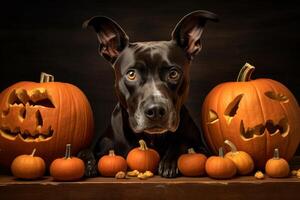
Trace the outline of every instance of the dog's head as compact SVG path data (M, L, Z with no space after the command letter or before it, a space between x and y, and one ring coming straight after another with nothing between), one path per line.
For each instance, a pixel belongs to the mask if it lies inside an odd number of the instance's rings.
M117 95L122 106L127 110L129 118L129 123L133 131L137 133L144 132L151 134L156 134L163 133L167 131L175 132L179 125L180 117L179 118L180 110L188 95L189 85L189 67L193 58L201 49L201 44L200 40L204 26L207 20L217 21L217 16L211 12L205 11L196 11L187 15L180 20L172 32L172 37L170 41L140 42L130 43L128 37L121 27L115 22L109 18L102 16L96 16L86 21L83 25L85 27L93 27L97 34L99 44L98 53L111 63L115 72L115 85Z

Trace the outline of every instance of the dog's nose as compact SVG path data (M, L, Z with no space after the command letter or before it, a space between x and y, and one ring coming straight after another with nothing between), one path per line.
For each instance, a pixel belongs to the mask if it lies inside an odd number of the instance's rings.
M145 116L151 120L158 120L164 118L164 117L166 114L166 107L162 105L158 104L152 104L148 106L145 110Z

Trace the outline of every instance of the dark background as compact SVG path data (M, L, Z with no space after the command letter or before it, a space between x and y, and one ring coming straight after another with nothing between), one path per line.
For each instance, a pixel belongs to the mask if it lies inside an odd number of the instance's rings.
M213 87L222 82L235 80L239 70L244 63L249 62L257 67L253 78L266 77L280 81L290 89L299 101L300 97L299 71L298 67L300 39L300 8L297 4L286 1L275 2L246 0L234 1L199 0L191 1L186 0L178 1L124 1L120 2L114 1L59 1L51 0L35 2L23 1L14 1L8 4L1 2L0 17L1 22L0 29L0 91L14 83L23 80L39 81L39 73L43 71L54 75L56 81L68 82L76 85L84 91L91 103L94 113L96 125L96 133L99 134L110 123L110 116L116 102L113 86L114 82L113 71L109 64L101 57L97 55L97 44L96 35L91 31L81 29L82 22L94 15L106 15L117 21L126 32L132 41L163 40L169 40L171 31L176 24L185 14L198 9L209 10L219 15L221 20L219 23L208 23L204 32L202 52L195 59L191 69L190 95L187 105L198 126L202 101L205 96Z

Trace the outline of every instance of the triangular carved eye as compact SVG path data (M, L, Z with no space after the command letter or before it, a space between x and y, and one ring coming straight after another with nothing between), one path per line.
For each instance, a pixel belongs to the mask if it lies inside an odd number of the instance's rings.
M243 94L241 94L236 97L235 97L233 101L229 103L229 104L225 110L224 114L226 121L228 125L230 124L232 119L237 112L239 105L240 102L243 96Z
M218 116L216 112L210 109L208 115L208 124L212 124L218 121L219 120Z
M287 103L289 101L288 97L283 94L279 93L275 93L274 91L268 91L264 93L265 95L273 100L279 101L285 103Z

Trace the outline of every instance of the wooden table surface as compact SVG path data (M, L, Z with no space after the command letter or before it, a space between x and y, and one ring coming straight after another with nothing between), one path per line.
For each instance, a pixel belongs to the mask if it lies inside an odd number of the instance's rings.
M300 199L300 178L293 177L278 179L266 177L262 180L258 180L251 176L242 176L227 180L215 180L208 177L199 177L195 178L181 177L171 179L163 178L157 176L145 180L141 180L135 177L124 179L106 178L102 177L90 178L75 182L54 182L52 177L47 176L40 180L28 181L17 179L0 169L0 200L34 200L38 199L47 200L69 200L106 199L132 199L146 200L153 199L157 200L164 199L169 199L173 200L182 199L186 200L191 199L226 199L235 200L248 199L255 200L260 199L264 200L287 199ZM295 157L290 163L292 169L300 169L300 157Z
M266 178L262 180L258 180L251 176L238 177L228 180L215 180L207 177L195 178L181 177L173 179L167 179L156 176L146 180L140 180L136 178L121 179L97 177L98 178L91 178L76 182L56 182L50 177L46 177L40 180L30 181L19 180L7 175L0 175L0 199L3 200L15 199L13 200L38 199L53 199L57 200L62 199L78 199L82 200L89 199L144 199L142 200L152 199L234 199L299 199L300 189L300 179L295 177L280 179Z

